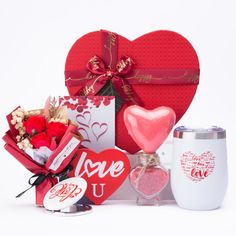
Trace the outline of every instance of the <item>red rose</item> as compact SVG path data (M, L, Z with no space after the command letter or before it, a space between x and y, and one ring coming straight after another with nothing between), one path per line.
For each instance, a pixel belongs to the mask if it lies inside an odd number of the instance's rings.
M31 138L31 143L33 146L33 147L37 149L43 146L45 146L49 148L50 148L51 143L51 139L47 134L43 132L44 133L39 133L35 135Z
M33 135L37 133L40 133L45 130L46 126L46 119L42 116L32 116L28 118L29 119L24 122L24 127L26 128L26 132L30 135Z
M51 138L55 138L57 142L61 142L60 141L65 133L68 127L68 126L60 122L50 122L47 127L47 130L46 131L49 137Z

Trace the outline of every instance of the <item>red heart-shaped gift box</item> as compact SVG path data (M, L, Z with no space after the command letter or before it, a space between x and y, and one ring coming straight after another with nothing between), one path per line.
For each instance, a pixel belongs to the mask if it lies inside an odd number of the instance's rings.
M88 81L94 80L94 77L89 74L87 63L95 56L101 58L107 67L106 76L110 76L110 70L115 67L120 58L124 56L131 58L134 64L132 73L122 77L122 82L129 83L132 88L132 94L137 95L143 106L147 109L153 109L159 106L170 106L176 113L177 121L181 118L188 108L195 94L199 80L199 75L200 71L198 57L192 45L181 35L174 32L163 30L151 32L131 41L120 35L102 30L88 33L77 40L70 50L66 60L65 71L66 85L71 96L78 95L85 88ZM121 148L131 153L135 153L140 149L129 136L123 120L123 113L128 103L125 103L116 115L116 145Z

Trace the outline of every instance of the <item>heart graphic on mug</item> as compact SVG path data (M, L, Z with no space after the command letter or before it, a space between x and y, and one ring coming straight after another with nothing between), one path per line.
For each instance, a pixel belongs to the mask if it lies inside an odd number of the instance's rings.
M197 182L201 181L208 177L214 170L215 164L215 156L209 151L207 151L201 154L202 155L197 155L189 151L182 154L180 163L183 170L186 176L191 180Z

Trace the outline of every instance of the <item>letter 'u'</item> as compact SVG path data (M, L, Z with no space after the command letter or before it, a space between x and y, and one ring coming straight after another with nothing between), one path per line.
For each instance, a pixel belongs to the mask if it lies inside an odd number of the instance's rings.
M104 192L104 188L105 184L99 184L101 187L101 189L98 194L97 187L98 184L92 184L93 194L94 196L98 198L103 196Z

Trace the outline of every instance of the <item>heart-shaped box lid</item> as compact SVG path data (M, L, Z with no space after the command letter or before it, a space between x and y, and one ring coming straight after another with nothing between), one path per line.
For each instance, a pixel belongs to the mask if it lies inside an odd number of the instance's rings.
M170 107L176 112L176 122L183 116L191 103L196 91L199 81L200 68L197 54L190 42L181 35L175 32L164 30L154 31L141 36L132 41L118 34L111 32L102 30L88 33L77 40L71 48L66 59L65 70L65 75L66 85L71 96L79 95L81 90L86 89L90 79L90 85L95 79L88 69L92 67L96 72L96 68L93 65L105 66L106 76L109 76L110 68L115 68L120 59L127 57L123 62L129 62L131 58L134 63L130 72L122 77L122 82L131 85L131 94L136 94L145 109L153 109L159 106L165 106ZM116 115L116 146L131 153L135 153L140 149L128 134L123 121L123 114L125 109L129 104L124 104ZM96 61L92 60L96 56ZM122 89L118 92L122 93ZM99 64L93 62L99 62Z

